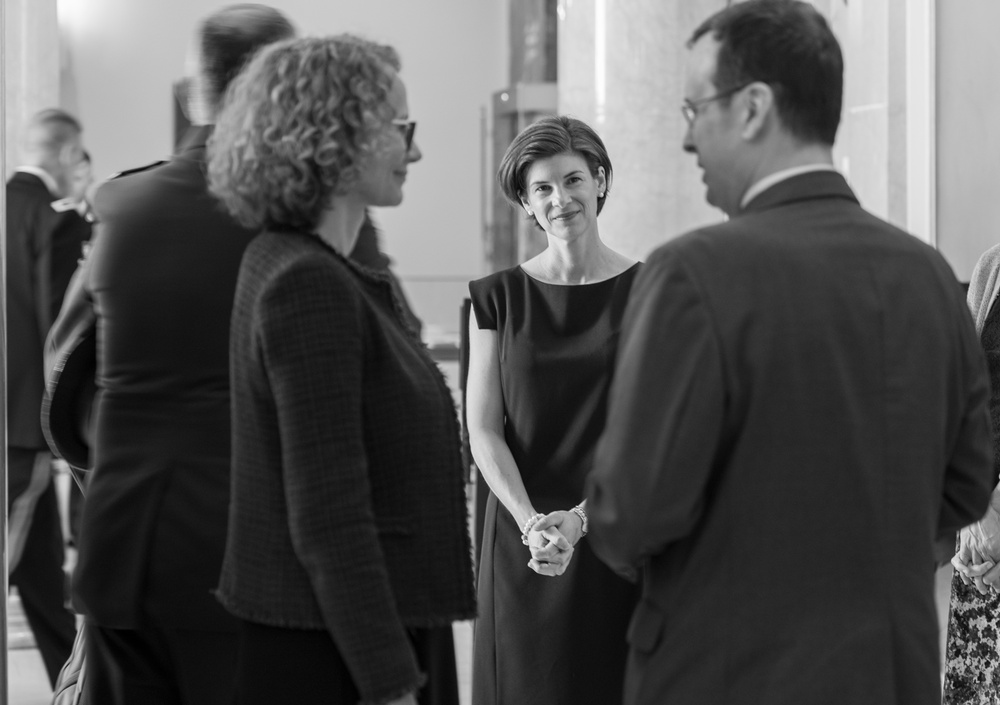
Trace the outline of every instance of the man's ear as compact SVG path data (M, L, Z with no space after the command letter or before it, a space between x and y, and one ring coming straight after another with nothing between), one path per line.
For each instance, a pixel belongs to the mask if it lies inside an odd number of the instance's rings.
M761 82L754 82L749 85L741 97L743 111L741 114L744 124L742 135L746 140L752 140L760 136L767 124L774 116L774 91L768 84Z

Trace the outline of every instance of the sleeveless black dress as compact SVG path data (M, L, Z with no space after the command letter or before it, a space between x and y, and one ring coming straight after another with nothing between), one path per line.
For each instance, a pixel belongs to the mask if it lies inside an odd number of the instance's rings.
M536 511L568 510L584 499L584 484L604 422L620 327L629 292L640 264L609 280L578 286L548 284L531 278L519 266L470 283L472 302L479 328L497 330L507 442ZM607 568L592 552L585 536L577 545L571 564L561 577L540 576L526 566L531 556L520 540L520 527L492 493L487 503L478 589L479 617L476 625L473 676L473 705L578 705L582 703L621 704L627 647L625 633L640 590Z

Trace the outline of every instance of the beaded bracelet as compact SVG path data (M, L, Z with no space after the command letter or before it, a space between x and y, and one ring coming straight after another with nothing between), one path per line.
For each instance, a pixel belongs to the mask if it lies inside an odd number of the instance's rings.
M588 532L588 518L586 512L582 506L583 505L577 505L570 510L578 515L581 520L582 524L581 537L586 536Z
M522 530L521 540L525 546L529 546L528 534L537 522L545 517L545 515L541 513L536 513L526 521Z

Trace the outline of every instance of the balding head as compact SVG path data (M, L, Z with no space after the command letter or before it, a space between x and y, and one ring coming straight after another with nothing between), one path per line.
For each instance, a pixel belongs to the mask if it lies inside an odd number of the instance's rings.
M188 60L188 67L190 120L196 124L212 124L216 114L229 84L253 55L263 46L294 36L294 28L283 14L269 6L252 3L242 3L224 7L205 18L199 26Z
M47 109L35 114L28 123L24 136L22 162L26 165L43 169L56 180L62 197L68 193L72 174L82 157L83 151L81 140L82 127L78 120L70 114L60 109Z

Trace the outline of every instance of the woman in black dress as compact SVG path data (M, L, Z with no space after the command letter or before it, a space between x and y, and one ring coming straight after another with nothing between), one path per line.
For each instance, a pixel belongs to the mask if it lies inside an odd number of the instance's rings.
M487 504L479 579L480 618L476 626L472 705L543 703L547 705L621 702L626 652L625 632L637 595L636 588L607 569L587 547L583 485L605 417L607 397L622 317L638 263L606 246L599 235L597 217L606 201L613 171L604 144L589 126L569 117L551 117L535 122L515 138L504 156L497 176L504 195L547 233L548 249L522 264L471 283L470 362L466 411L473 456L492 491Z

